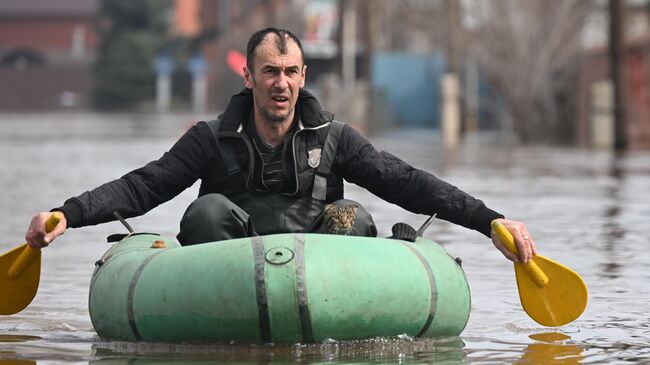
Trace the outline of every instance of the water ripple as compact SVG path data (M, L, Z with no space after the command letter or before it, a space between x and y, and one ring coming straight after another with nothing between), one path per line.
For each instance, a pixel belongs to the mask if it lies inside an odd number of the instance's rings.
M89 278L95 261L108 247L104 237L125 230L118 222L69 231L43 253L40 291L28 309L16 315L0 317L0 359L65 363L84 362L117 364L143 360L150 362L207 362L215 360L246 362L291 363L353 362L475 364L650 364L650 321L646 318L650 310L650 264L646 254L650 216L650 152L634 152L618 158L606 152L563 148L498 146L482 143L469 143L454 152L442 149L434 132L421 131L374 138L375 144L485 200L489 207L527 223L541 253L578 271L589 285L590 297L586 312L574 323L553 330L557 338L548 337L549 329L537 325L521 310L512 267L482 235L437 219L424 235L441 243L454 256L461 257L472 291L472 311L468 325L459 339L426 340L403 338L290 346L140 344L101 341L92 329L87 308ZM123 115L65 114L57 115L0 115L0 178L3 231L1 252L21 243L32 213L60 205L65 199L121 175L161 155L187 127L191 118ZM391 224L400 221L418 228L427 217L408 213L353 185L346 185L347 197L361 202L373 213L381 236L389 236ZM182 213L198 192L195 185L176 199L129 223L140 230L155 231L174 238Z

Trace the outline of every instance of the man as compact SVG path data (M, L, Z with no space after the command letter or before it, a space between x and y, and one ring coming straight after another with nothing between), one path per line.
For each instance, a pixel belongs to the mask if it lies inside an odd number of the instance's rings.
M301 43L295 35L284 29L268 28L254 33L248 42L244 90L232 98L223 115L214 121L198 123L187 131L162 158L93 190L67 200L63 206L52 210L63 212L65 216L52 232L45 233L45 223L51 212L34 215L25 238L32 248L39 249L48 245L68 228L86 226L114 220L116 212L126 217L141 215L175 196L201 179L199 197L189 206L182 219L178 239L181 244L188 245L225 239L283 232L311 232L321 230L323 206L328 202L336 206L354 205L357 215L352 234L375 236L376 230L369 214L357 203L343 199L343 179L362 186L381 198L413 212L430 215L436 213L438 217L478 231L491 238L495 246L510 260L527 262L537 250L524 224L504 219L502 215L489 209L480 201L428 173L414 168L391 154L378 151L354 129L335 121L330 113L322 111L318 102L304 87L306 71ZM498 218L513 235L519 251L519 257L507 251L491 231L490 222Z

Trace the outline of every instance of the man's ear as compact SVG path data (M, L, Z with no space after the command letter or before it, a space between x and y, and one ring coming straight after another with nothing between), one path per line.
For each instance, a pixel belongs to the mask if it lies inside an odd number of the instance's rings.
M302 78L300 86L300 88L304 88L305 85L306 75L307 66L305 65L303 65L302 72Z
M251 89L253 88L253 81L251 69L250 71L247 66L244 66L243 71L244 71L245 87Z

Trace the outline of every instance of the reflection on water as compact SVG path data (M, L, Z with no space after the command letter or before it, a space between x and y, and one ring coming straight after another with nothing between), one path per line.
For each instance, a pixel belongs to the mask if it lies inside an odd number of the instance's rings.
M42 337L34 336L11 334L0 334L0 343L9 342L23 342L36 340L40 340L41 338Z
M439 242L455 257L461 256L472 292L472 311L468 325L460 338L435 340L389 339L290 346L133 344L101 341L91 326L87 306L89 281L96 259L109 248L104 237L125 231L118 222L69 231L43 252L41 283L37 296L26 310L13 316L0 316L0 365L9 360L25 364L59 362L144 363L218 361L233 363L343 363L356 362L473 364L519 363L524 364L650 364L650 322L647 317L650 310L650 261L647 254L650 213L650 152L633 152L618 157L605 152L557 148L499 146L478 138L452 152L441 149L438 134L428 131L402 132L372 138L375 145L439 176L484 200L491 208L527 223L541 254L576 270L585 280L591 294L586 312L574 323L552 330L540 326L526 316L520 305L512 268L483 236L436 219L424 236ZM31 214L59 205L66 199L158 158L196 118L183 116L66 114L28 115L0 115L0 228L0 253L21 243ZM188 204L195 198L198 189L196 185L173 200L140 217L128 220L135 230L157 232L171 239L178 233L178 222ZM427 218L406 212L353 185L346 185L346 197L362 202L373 215L381 236L390 236L390 227L398 220L418 228Z
M408 363L422 361L439 364L466 364L463 350L464 344L461 339L454 337L433 340L391 339L379 338L361 341L331 342L319 344L302 344L290 346L274 345L255 345L233 344L226 345L212 344L197 345L183 344L159 344L112 342L101 342L93 345L93 355L100 360L90 362L94 364L162 363L201 363L207 360L232 363L271 363L275 364L292 363L349 362L363 361L370 362L401 362Z
M3 360L3 358L21 358L20 354L12 351L0 351L0 365L21 365L36 364L36 361L12 360ZM16 343L29 341L40 340L41 338L37 336L33 336L13 334L0 334L0 344L5 343Z
M582 350L579 346L567 342L572 338L566 334L555 332L545 332L543 333L529 335L530 338L541 342L528 345L521 358L516 364L563 364L569 365L574 364L580 364L583 359Z
M624 159L624 155L616 154L611 157L611 164L609 174L612 180L607 190L607 195L609 199L609 206L606 207L604 214L606 220L603 226L604 244L605 242L604 251L608 253L609 260L603 264L603 271L602 276L610 279L614 279L618 278L621 265L618 258L618 251L622 248L619 243L624 242L625 235L625 231L619 222L621 211L621 191L625 181L625 172L623 167Z

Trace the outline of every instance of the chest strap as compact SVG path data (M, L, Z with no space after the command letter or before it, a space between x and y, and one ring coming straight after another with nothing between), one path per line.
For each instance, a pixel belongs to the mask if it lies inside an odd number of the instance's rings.
M234 187L240 187L245 185L241 169L238 162L237 163L236 155L232 146L227 143L220 143L217 137L219 128L220 119L215 119L208 122L207 123L213 135L215 142L225 166L229 180Z
M344 123L334 120L333 120L330 125L328 134L325 141L321 155L320 162L314 177L312 194L312 198L318 200L323 201L326 199L327 187L327 178L330 172L332 164L336 154L339 140L344 124Z
M344 125L344 123L334 120L330 123L330 127L323 148L318 168L315 172L312 193L312 198L323 202L326 198L327 188L327 178L330 172L333 161L335 157L339 139ZM215 139L216 144L226 168L228 177L232 184L236 187L245 185L241 169L237 161L234 150L230 144L224 143L219 143L217 138L218 132L219 120L217 119L207 122Z

